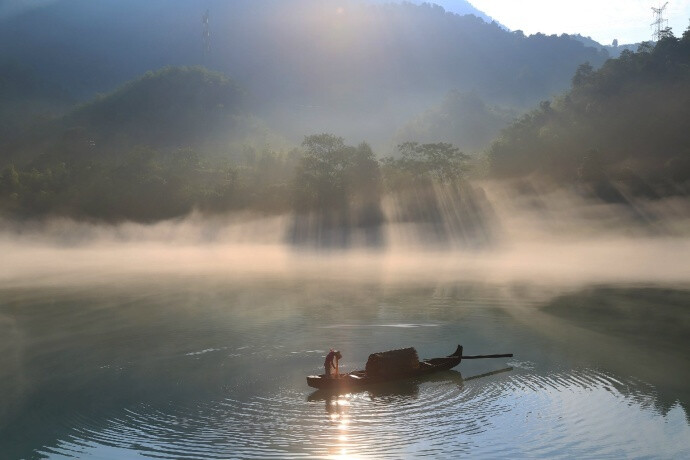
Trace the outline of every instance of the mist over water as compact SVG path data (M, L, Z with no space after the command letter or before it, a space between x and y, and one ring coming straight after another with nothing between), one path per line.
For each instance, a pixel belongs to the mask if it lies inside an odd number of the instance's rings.
M639 200L621 205L586 199L580 194L531 188L529 193L515 193L514 186L481 183L459 193L449 193L447 188L389 196L382 201L384 223L373 226L340 226L336 224L324 225L324 219L317 216L239 214L210 217L197 213L184 218L150 224L126 223L107 225L57 219L28 223L4 222L0 241L5 260L0 271L0 280L7 285L50 281L73 284L118 276L169 274L221 274L245 277L319 277L358 281L457 281L526 282L547 285L562 285L612 282L682 284L690 282L690 270L685 257L690 251L690 205L686 199L673 198L654 202ZM295 227L300 227L300 236L295 238Z

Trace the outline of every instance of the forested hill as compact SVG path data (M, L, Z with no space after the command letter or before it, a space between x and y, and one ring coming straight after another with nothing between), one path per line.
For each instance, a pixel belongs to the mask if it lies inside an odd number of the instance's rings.
M117 156L135 146L142 145L165 150L183 147L192 147L200 151L208 150L208 146L221 145L227 147L232 139L248 135L251 116L247 109L247 95L239 86L222 74L199 67L167 67L154 72L149 72L104 95L100 95L60 116L40 120L0 142L0 165L13 164L24 165L41 155L55 155L64 158L78 154L95 156L102 160L109 156Z
M361 103L376 94L378 101L402 90L420 92L438 91L442 95L454 88L462 91L475 89L484 97L511 105L532 103L566 87L569 77L578 65L586 61L596 65L603 62L605 55L569 37L536 35L529 37L507 31L473 16L461 16L447 12L440 6L404 4L371 5L353 0L250 0L191 2L116 0L58 0L43 8L32 10L1 25L0 32L0 56L13 56L53 75L65 86L80 94L109 91L123 82L152 69L168 65L204 65L224 72L258 93L302 102L345 103L354 100ZM202 17L207 7L210 13L211 46L207 58L203 56Z
M451 91L474 92L488 103L523 109L566 89L577 66L587 61L596 67L605 61L607 53L587 46L567 36L521 35L471 16L459 16L434 5L392 4L369 4L354 0L248 0L192 2L172 2L165 0L58 0L40 8L31 9L0 24L0 61L12 58L21 61L70 91L75 98L86 101L99 92L107 92L147 71L169 65L202 65L225 73L257 97L264 114L271 114L284 133L299 133L336 129L353 137L372 139L377 135L389 140L395 129ZM202 17L208 7L209 12L210 46L204 54Z
M669 33L653 47L649 45L636 52L624 51L619 58L607 61L599 71L586 64L579 67L573 78L570 91L522 117L503 132L502 136L490 149L493 173L498 176L507 177L541 174L567 182L577 181L598 182L605 180L618 180L636 188L639 192L651 194L650 187L661 193L686 193L690 174L690 29L679 40Z
M245 108L246 94L226 76L200 67L167 67L141 76L108 94L100 96L60 117L50 119L28 129L8 143L0 143L0 216L17 218L59 215L88 219L150 221L184 215L195 209L217 212L251 206L261 210L284 209L288 199L283 189L295 158L280 157L270 152L255 152L243 138L259 139L261 133L251 132L262 127ZM240 158L236 150L238 145L244 155ZM238 179L239 168L243 171L242 179Z
M129 144L142 144L158 146L197 145L210 136L215 136L219 130L227 130L233 122L232 117L242 114L245 109L246 96L238 86L222 74L197 67L168 67L155 72L149 72L107 95L99 97L80 107L68 116L64 123L83 128L95 142L111 144L116 147L124 141Z

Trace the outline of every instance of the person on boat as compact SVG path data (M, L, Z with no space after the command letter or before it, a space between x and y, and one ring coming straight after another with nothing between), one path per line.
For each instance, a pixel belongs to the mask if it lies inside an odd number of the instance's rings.
M337 377L338 360L342 358L342 354L338 351L331 348L326 357L324 364L326 377L330 378L335 376ZM332 372L333 369L336 369L335 375Z

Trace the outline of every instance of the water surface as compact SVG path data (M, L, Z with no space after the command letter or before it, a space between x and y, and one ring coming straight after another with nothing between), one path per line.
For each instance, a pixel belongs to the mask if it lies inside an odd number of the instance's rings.
M613 285L557 289L522 284L337 282L314 278L237 280L231 277L189 276L150 277L95 285L5 287L0 290L0 450L5 458L345 458L456 457L687 458L690 454L690 404L688 344L690 292L681 287ZM327 348L338 347L344 355L340 369L351 370L361 367L370 352L414 345L422 358L447 355L463 344L467 354L515 353L514 359L464 361L456 370L421 379L338 396L307 388L304 376L320 372Z

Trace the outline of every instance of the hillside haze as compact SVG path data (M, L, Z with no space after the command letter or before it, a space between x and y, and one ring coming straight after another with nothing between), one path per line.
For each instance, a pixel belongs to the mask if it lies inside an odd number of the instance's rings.
M313 0L218 1L173 3L157 0L145 2L108 0L100 2L59 0L6 19L0 32L0 59L20 61L77 100L89 100L94 94L111 91L126 81L167 65L203 65L228 75L254 97L254 111L282 133L297 142L305 132L335 131L355 140L366 139L378 145L386 145L398 128L442 101L448 91L472 92L488 103L523 109L566 89L577 66L587 60L597 68L607 55L568 37L522 36L473 16L459 16L438 6L405 4L373 4L355 1ZM204 53L202 15L209 9L210 48ZM457 11L475 11L469 7Z

